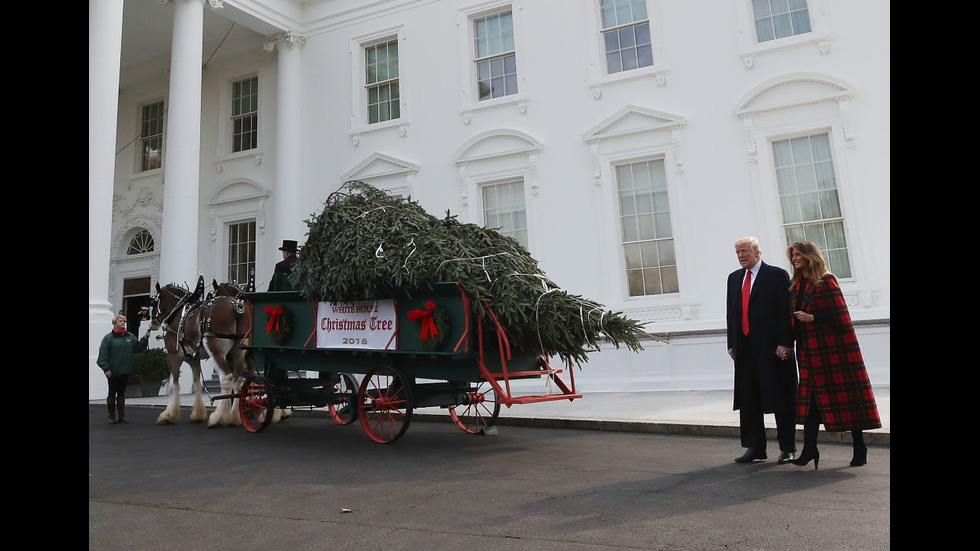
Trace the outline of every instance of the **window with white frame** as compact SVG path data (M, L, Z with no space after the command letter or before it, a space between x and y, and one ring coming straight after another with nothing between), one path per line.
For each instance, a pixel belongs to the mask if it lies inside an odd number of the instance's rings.
M851 278L851 272L829 135L827 132L772 142L773 157L783 216L787 245L800 241L811 241L819 247L828 265L828 269L840 278Z
M518 93L518 81L514 34L513 15L511 9L505 11L480 17L473 20L476 71L477 79L478 99L482 101Z
M130 240L127 250L127 255L139 255L155 251L155 243L153 237L147 230L143 229L136 233Z
M228 224L228 281L237 283L242 286L249 286L255 283L250 279L254 273L255 265L256 241L256 225L255 220Z
M628 293L630 297L665 294L679 292L679 287L664 160L657 159L623 164L615 167L618 194L623 247Z
M604 43L607 73L612 74L653 65L653 50L651 40L650 23L647 13L646 0L601 0L602 35Z
M396 38L391 40L364 48L366 101L368 114L368 123L371 124L400 118L399 69L398 43Z
M811 32L810 18L808 9L807 0L751 0L758 43Z
M143 105L141 109L141 127L139 145L140 162L139 160L140 172L162 168L162 155L164 124L164 104L163 100Z
M526 250L528 246L526 206L525 200L523 180L518 180L482 185L484 224L486 228L495 229L498 233L516 239Z
M235 81L232 86L232 152L239 152L257 148L258 128L258 76Z

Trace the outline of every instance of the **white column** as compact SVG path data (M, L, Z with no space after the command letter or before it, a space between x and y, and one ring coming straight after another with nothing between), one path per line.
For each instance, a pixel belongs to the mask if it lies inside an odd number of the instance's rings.
M175 6L171 61L163 211L159 282L163 285L171 282L188 283L193 290L198 274L198 256L201 98L203 50L203 4L201 0L172 0Z
M89 400L105 398L108 390L107 381L96 361L102 337L110 331L113 313L108 298L108 290L114 172L123 10L123 0L89 0L89 164L89 210L88 214L89 236L89 330L88 334L89 354Z
M305 43L304 37L288 32L266 40L264 47L267 51L277 47L278 65L275 188L272 200L272 235L274 247L278 247L284 239L296 240L302 247L308 229L304 221L311 213L305 211L302 201L301 168L301 82L300 50Z

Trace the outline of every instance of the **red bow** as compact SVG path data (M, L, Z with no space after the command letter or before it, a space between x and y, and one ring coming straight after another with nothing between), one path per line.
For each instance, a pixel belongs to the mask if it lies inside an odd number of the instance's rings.
M267 305L265 308L265 312L271 316L267 325L266 332L270 333L274 328L276 332L279 332L279 323L280 319L285 313L281 306L273 307Z
M407 313L410 321L414 321L422 319L421 340L425 341L429 340L430 336L436 336L438 333L432 314L436 306L430 299L427 303L427 310L414 310Z

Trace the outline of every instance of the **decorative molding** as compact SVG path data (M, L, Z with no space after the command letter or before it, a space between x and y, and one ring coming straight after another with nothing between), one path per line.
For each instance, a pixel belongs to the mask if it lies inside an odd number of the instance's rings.
M851 132L851 105L849 100L843 100L838 103L841 116L841 123L845 145L851 148L855 147L855 139Z
M658 85L658 86L662 87L666 85L667 80L666 77L666 73L658 73L655 75L655 79Z
M373 153L340 177L342 181L355 180L360 180L388 190L393 193L405 195L414 195L414 187L415 175L419 169L420 165L380 153ZM397 177L403 177L402 183L396 186L388 185L379 185L380 180L389 181L397 181Z
M700 304L681 304L677 305L649 308L641 308L635 309L623 308L624 313L630 316L630 318L645 321L670 321L698 319L700 315ZM646 330L652 333L657 333L648 326Z
M506 155L529 154L540 151L542 147L539 142L525 133L515 130L492 130L477 135L465 142L457 151L454 157L456 163L461 164L483 159L501 157Z
M752 117L745 117L743 120L743 128L746 138L746 147L750 162L755 164L758 160L758 152L756 132L754 126L754 122Z
M458 164L457 171L458 185L461 199L461 203L464 207L468 205L468 187L467 168L466 164Z
M745 69L753 69L755 65L755 55L749 54L751 55L745 55L741 57L742 64Z
M777 77L761 84L744 96L735 111L736 116L743 120L743 129L745 133L747 150L750 162L758 162L758 140L755 128L755 119L788 110L800 109L823 103L836 103L839 111L845 142L849 147L853 147L855 139L851 131L850 118L850 100L855 92L853 86L843 81L824 75L808 73L802 73Z
M532 195L537 196L538 194L539 183L538 174L538 157L536 152L528 153L528 168L527 172L528 176L528 183L531 189Z
M276 34L263 40L263 50L269 52L275 50L277 46L296 46L302 48L305 44L306 40L305 36L299 34L292 31L285 32Z
M472 111L466 111L462 113L462 120L464 124L465 125L469 125L472 121Z
M854 88L849 84L829 76L809 73L782 76L767 81L755 88L740 101L735 111L740 118L765 114L826 102L839 102L850 99L854 94Z
M360 144L360 137L359 135L355 135L351 137L353 147L358 147Z
M162 214L155 212L138 212L131 215L127 216L121 224L118 231L114 235L111 244L110 253L112 260L119 260L127 256L117 254L121 249L123 245L123 240L130 238L133 230L138 228L147 230L154 239L156 255L162 247ZM145 253L148 255L154 253Z
M817 46L818 52L822 55L827 55L830 50L830 40L822 40L817 42Z
M601 187L602 167L602 161L599 149L599 142L597 141L589 144L590 153L593 166L593 173L594 185L597 187Z
M684 165L683 156L681 150L681 138L680 129L676 128L671 130L671 147L673 152L676 168L676 172L680 174L684 173Z
M671 131L682 128L686 123L686 119L679 116L631 105L626 105L587 131L582 137L589 144L618 137L633 136L663 131Z
M591 87L591 92L594 100L598 100L602 98L602 91L603 93L602 85L595 85Z
M113 210L115 214L112 218L122 218L130 215L138 209L152 209L161 213L163 208L163 203L162 199L156 197L154 193L147 187L137 187L135 195L131 203L129 200L130 193L115 193L113 196Z

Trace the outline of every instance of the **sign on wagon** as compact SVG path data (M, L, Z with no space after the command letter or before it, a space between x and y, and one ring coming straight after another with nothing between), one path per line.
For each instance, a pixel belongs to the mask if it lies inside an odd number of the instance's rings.
M394 301L390 299L345 303L319 302L317 309L317 348L343 348L393 350L397 348L397 342L395 338L397 328Z

